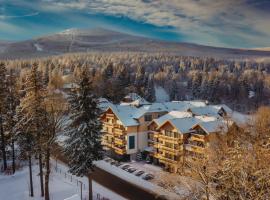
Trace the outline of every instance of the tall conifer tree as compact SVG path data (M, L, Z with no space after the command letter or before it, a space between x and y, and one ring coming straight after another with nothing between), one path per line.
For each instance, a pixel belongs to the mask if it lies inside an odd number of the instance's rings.
M100 113L100 109L98 107L98 99L94 96L92 92L91 85L87 71L84 69L81 75L81 80L78 84L79 88L70 95L69 101L71 108L71 114L70 118L71 122L67 128L66 133L69 138L66 142L65 149L65 153L69 159L70 172L79 176L83 175L87 175L89 178L89 199L92 199L92 190L91 179L89 175L94 169L94 165L93 161L100 160L103 156L103 152L101 144L101 133L100 133L102 126L99 120Z

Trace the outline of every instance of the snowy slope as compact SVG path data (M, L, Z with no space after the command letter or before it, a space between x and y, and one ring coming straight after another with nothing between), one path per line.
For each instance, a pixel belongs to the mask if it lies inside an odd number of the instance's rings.
M156 86L155 89L156 102L162 103L163 102L168 102L170 100L169 96L165 90L165 89L159 86Z
M52 166L51 170L52 172L50 178L50 195L52 200L77 200L80 195L80 188L77 184L77 180L82 181L83 185L83 198L88 198L88 179L85 177L80 177L72 176L72 183L70 180L71 175L67 173L68 167L67 167L61 163L57 162L57 172L55 171L56 162L52 160ZM10 176L4 175L0 175L0 200L30 200L29 196L29 174L28 167L24 167L23 169L15 173L15 175ZM125 200L125 199L106 188L94 182L93 184L94 200L96 199L98 193L101 197L107 198L111 200ZM38 171L38 165L34 165L33 168L34 197L30 199L32 200L41 200L44 199L40 197L40 189ZM65 172L67 175L65 178Z

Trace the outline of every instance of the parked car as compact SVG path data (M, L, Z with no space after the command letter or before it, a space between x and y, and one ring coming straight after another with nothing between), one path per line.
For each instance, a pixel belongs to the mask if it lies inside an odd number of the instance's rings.
M127 164L125 166L124 164L121 168L121 169L125 170L129 168L131 166Z
M140 176L146 172L139 170L141 171L135 172L136 177L137 176Z
M127 171L130 173L132 173L136 171L137 169L132 167L130 169L129 167Z
M118 167L122 165L122 163L120 162L116 162L115 165L116 166Z
M142 178L145 180L150 180L154 178L154 175L152 174L145 174Z
M112 165L116 165L118 162L114 160L113 160L109 163Z

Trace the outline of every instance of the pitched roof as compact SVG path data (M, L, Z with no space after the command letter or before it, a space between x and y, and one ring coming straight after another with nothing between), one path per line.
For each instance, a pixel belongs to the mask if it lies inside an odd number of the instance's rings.
M172 119L177 118L181 118L192 117L192 114L188 112L178 111L172 111L158 118L153 120L158 126L159 126L164 123L164 122L169 120Z
M220 116L220 112L222 108L222 106L214 105L209 105L205 106L195 107L190 107L189 109L193 114L198 115L215 116Z
M111 104L109 107L121 122L124 126L135 126L139 125L138 121L134 118L134 113L136 113L137 108L132 106L126 105L115 105Z
M196 118L192 117L188 117L186 118L177 118L169 120L173 126L177 129L178 132L184 134L184 133L188 133L192 131L191 128L192 127L196 124L200 122L200 120Z
M205 132L209 134L219 132L225 133L229 130L228 129L233 123L232 121L218 120L214 120L216 121L211 121L201 122L197 124L192 127L193 129L196 126L200 126Z

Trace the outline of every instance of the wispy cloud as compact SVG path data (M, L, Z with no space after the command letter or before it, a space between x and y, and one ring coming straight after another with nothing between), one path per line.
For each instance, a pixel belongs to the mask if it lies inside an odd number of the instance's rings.
M89 13L92 14L101 14L115 16L124 16L138 22L154 25L160 27L170 27L180 34L185 36L186 41L209 45L233 47L258 46L270 46L270 11L270 2L266 0L255 1L257 0L38 0L34 3L26 0L10 0L20 6L29 7L36 12L29 13L29 17L33 14L37 14L44 11L58 14L62 12L77 11L83 14ZM7 19L8 16L0 16L0 20ZM8 17L21 17L11 15Z
M126 16L132 19L158 26L168 26L176 28L180 32L184 34L192 41L212 45L220 45L231 46L228 41L224 42L224 37L235 37L232 41L235 39L245 42L249 40L255 44L262 45L270 36L270 21L269 23L270 13L264 12L258 9L258 5L264 4L267 1L233 0L166 0L168 1L160 0L98 0L88 1L84 0L70 1L59 0L49 2L59 7L63 7L71 9L78 9L85 10L92 13L102 13L121 16Z
M19 18L30 17L34 16L39 15L39 12L33 12L35 13L31 13L23 15L0 15L0 19L6 19Z

